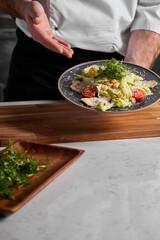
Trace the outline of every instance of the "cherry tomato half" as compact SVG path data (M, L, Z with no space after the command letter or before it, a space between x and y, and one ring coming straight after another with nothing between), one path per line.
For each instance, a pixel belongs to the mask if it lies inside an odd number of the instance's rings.
M90 98L95 97L95 96L97 92L96 88L91 86L87 86L85 87L84 87L82 91L82 95L87 98Z
M138 88L134 88L133 90L132 88L132 98L133 96L136 100L140 100L143 99L146 95L145 91L143 91L143 90Z

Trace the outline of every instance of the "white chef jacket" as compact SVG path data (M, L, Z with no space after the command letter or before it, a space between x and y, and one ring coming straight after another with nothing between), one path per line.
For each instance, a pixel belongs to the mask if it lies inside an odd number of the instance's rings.
M104 52L118 52L123 55L125 54L130 34L133 30L142 29L154 31L160 34L160 0L38 0L43 6L48 16L51 29L54 34L59 38L69 43L73 47L90 50ZM17 26L24 32L31 37L24 20L16 19Z

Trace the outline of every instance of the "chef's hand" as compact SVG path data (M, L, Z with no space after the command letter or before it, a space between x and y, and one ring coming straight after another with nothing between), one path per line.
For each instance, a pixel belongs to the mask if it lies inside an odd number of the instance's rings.
M65 42L56 37L52 32L49 25L48 19L45 13L44 9L40 3L36 1L32 1L32 2L27 3L25 8L24 11L24 18L27 24L29 31L32 36L33 39L52 51L62 54L69 58L71 58L73 54L73 51L68 43Z
M143 67L151 69L154 64L155 60L156 60L160 53L160 35L157 33L151 31L145 30L136 30L132 32L129 41L127 50L124 61L139 65Z

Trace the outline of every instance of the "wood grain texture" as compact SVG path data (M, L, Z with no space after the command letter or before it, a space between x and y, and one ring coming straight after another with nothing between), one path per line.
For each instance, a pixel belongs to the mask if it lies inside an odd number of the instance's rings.
M46 169L41 170L34 176L29 179L30 185L26 187L19 188L16 186L12 187L13 192L14 200L6 199L0 199L0 215L8 215L15 212L20 208L38 193L72 164L84 153L84 150L79 149L62 147L58 146L50 145L37 144L28 142L17 142L13 144L13 150L17 152L18 151L27 151L27 156L33 156L36 161L42 162L46 161L46 158L49 158L49 162Z
M38 143L57 143L68 142L108 140L133 138L152 137L160 137L160 102L146 109L132 113L125 113L119 114L113 113L106 113L91 111L76 106L68 102L61 103L57 103L17 106L4 106L0 108L0 146L4 146L8 143L8 139L23 141L30 141Z

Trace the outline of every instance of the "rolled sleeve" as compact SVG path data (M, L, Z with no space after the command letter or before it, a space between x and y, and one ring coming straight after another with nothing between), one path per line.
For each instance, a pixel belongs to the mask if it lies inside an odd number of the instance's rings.
M130 29L131 31L143 29L144 30L148 30L156 32L160 34L160 0L139 0L138 3L135 18L132 24Z

